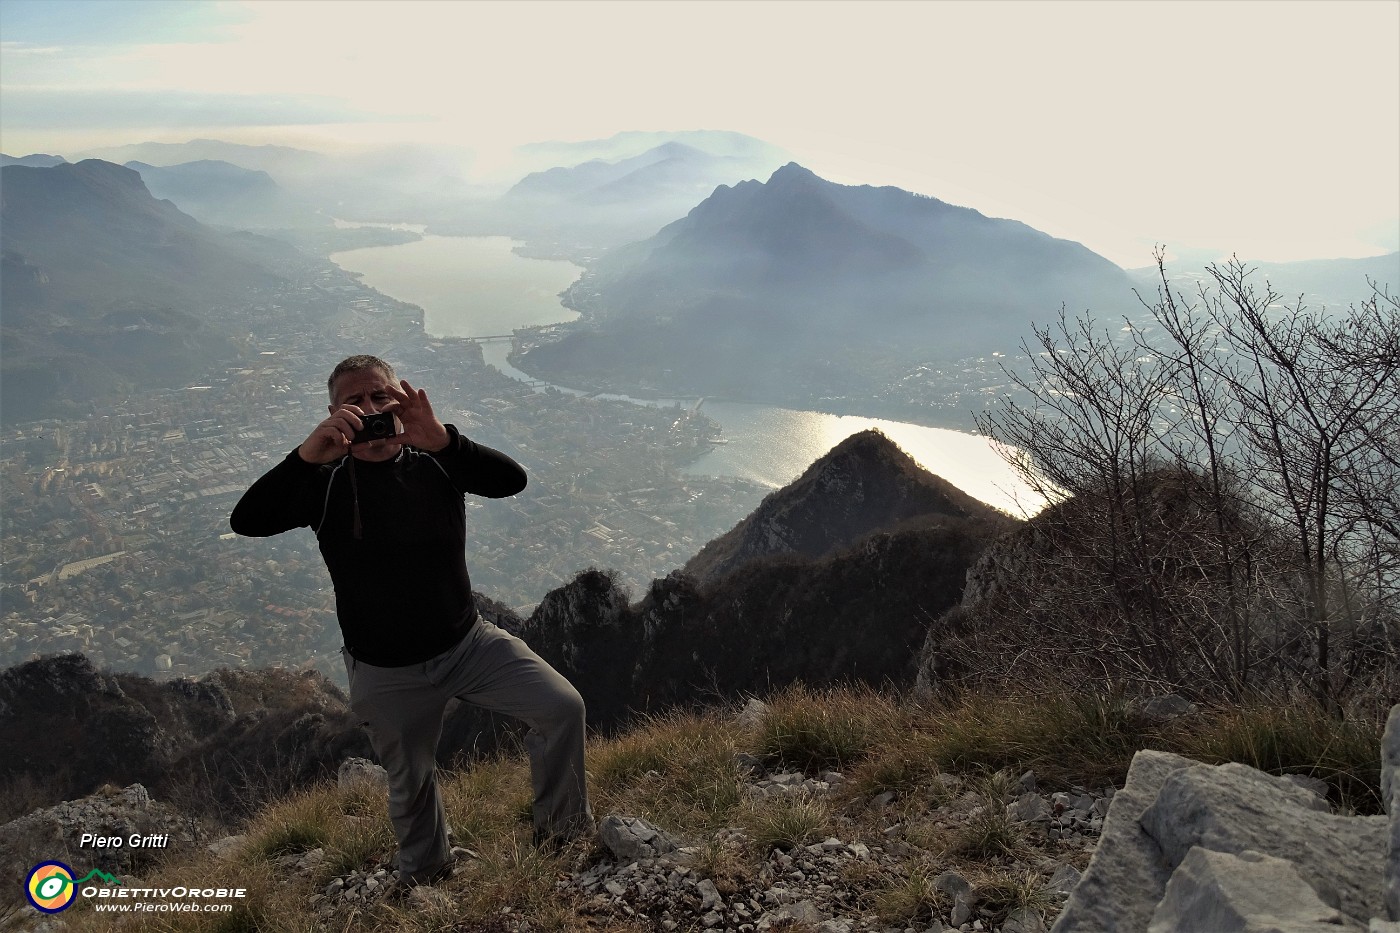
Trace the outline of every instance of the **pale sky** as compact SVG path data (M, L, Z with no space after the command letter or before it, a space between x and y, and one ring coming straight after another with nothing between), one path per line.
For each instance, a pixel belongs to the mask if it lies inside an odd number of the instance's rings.
M1148 265L1155 241L1186 257L1231 254L1258 261L1373 255L1400 248L1400 0L1307 0L940 2L933 0L702 0L511 2L332 0L171 0L0 0L0 149L12 156L45 151L72 158L96 146L205 137L329 150L348 144L442 143L472 148L478 174L523 142L603 138L624 130L735 130L781 146L818 174L844 184L895 185L1075 239L1126 267Z

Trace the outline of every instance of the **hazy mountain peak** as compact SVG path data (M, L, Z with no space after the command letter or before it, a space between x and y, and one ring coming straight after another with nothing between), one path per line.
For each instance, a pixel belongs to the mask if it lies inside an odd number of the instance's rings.
M5 409L35 419L72 402L83 402L128 380L160 385L177 384L226 364L240 352L211 309L245 301L249 294L279 282L263 263L286 248L229 237L206 227L168 201L155 199L136 170L97 159L45 168L10 165L2 168L4 197L0 205L6 260L0 285L6 328L3 362Z
M218 140L199 138L183 143L162 143L150 142L97 149L83 154L124 164L133 160L164 167L204 160L225 161L242 167L274 172L304 173L324 170L327 160L326 156L312 151L268 144L252 145L225 142Z
M82 202L97 197L107 199L118 198L126 205L151 198L139 171L99 159L86 159L76 163L62 163L49 167L7 166L7 179L11 185L24 178L18 193L27 204L30 190L43 191L41 198L51 198L47 205L48 210L60 207L88 209ZM45 209L36 204L36 209Z
M775 183L786 184L801 182L817 182L830 184L810 170L794 161L786 164L774 171L767 183L771 185Z
M63 156L42 153L29 154L21 157L13 157L0 152L0 166L13 165L20 165L32 167L51 167L68 162Z
M76 163L66 163L52 168L58 172L71 171L76 174L92 177L103 177L120 178L129 183L140 183L139 172L122 165L118 165L101 159L92 158L82 160Z
M712 154L704 152L700 149L679 141L671 140L654 147L652 151L669 158L684 157L710 156Z

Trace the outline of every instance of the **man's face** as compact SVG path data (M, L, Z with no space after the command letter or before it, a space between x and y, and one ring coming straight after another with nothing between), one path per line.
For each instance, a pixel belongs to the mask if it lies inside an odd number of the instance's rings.
M388 375L380 369L373 367L341 374L335 381L329 411L333 413L343 406L353 406L364 414L371 414L397 408L398 403L390 395L386 387L391 384ZM376 440L353 448L352 454L359 459L369 461L384 461L397 457L402 445L388 441Z

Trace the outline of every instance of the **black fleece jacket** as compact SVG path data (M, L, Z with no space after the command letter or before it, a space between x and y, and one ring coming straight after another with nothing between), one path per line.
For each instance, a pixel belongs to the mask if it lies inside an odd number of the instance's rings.
M250 487L231 513L231 528L240 535L264 537L301 527L313 528L334 585L338 617L346 647L355 659L371 665L391 667L421 663L449 649L467 635L477 618L466 561L465 493L495 498L515 495L527 485L525 472L511 457L462 437L454 426L446 425L451 439L446 449L432 454L405 446L395 460L377 463L346 458L324 465L308 464L294 451ZM357 539L354 528L357 502L361 528Z

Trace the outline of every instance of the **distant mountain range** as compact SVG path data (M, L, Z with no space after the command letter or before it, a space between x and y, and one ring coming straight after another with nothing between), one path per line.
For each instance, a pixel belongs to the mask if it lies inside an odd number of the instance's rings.
M466 180L473 154L460 148L401 145L333 154L280 146L250 146L209 139L197 139L182 143L145 143L94 150L86 155L126 164L133 162L164 169L203 163L222 163L266 175L281 192L278 198L247 205L256 227L301 227L322 225L330 218L424 222L432 222L457 215L462 203L499 194L499 187L485 189ZM196 215L213 223L245 224L234 203L191 201L190 211ZM185 169L181 178L163 178L157 186L171 186L171 199L180 203L174 192L197 199L196 170ZM217 184L227 184L228 177L210 179ZM321 217L309 216L319 210Z
M708 196L717 186L766 175L788 158L785 152L757 139L736 133L693 131L619 134L607 140L541 143L520 148L515 165L523 166L513 185L470 175L476 157L470 150L404 145L333 154L276 146L248 146L204 138L178 143L145 143L94 150L85 155L130 165L137 163L154 191L206 222L251 227L303 227L335 217L351 220L425 223L435 234L508 235L530 240L540 252L579 257L649 236ZM229 167L214 168L215 162L267 176L257 186L248 178L239 179L251 199L241 204L219 195L235 181ZM270 180L281 193L275 198L265 183ZM200 174L208 176L209 188L200 187ZM309 222L312 210L323 216Z
M267 266L284 248L266 240L217 232L150 194L137 171L95 159L43 168L11 164L1 169L4 278L0 278L0 303L3 307L3 392L6 417L42 418L62 405L138 382L173 384L200 376L237 355L235 342L219 327L217 311L279 281Z
M339 160L300 149L243 146L208 140L120 148L166 162L131 161L127 170L93 159L70 165L60 155L5 156L3 300L7 399L36 412L67 394L79 399L126 373L182 380L233 352L229 343L187 313L266 285L270 241L219 234L195 221L276 231L291 241L330 249L325 224L346 189L361 210L376 204L397 220L425 203L456 232L507 233L525 238L535 253L577 254L582 242L601 247L566 301L584 313L582 324L525 354L524 367L562 383L593 387L726 396L839 409L845 399L867 399L924 363L1015 350L1033 322L1089 308L1101 319L1142 312L1132 287L1153 291L1151 275L1124 272L1081 245L901 189L836 185L791 162L762 182L741 178L779 153L758 139L726 133L636 134L598 141L541 145L539 152L566 159L605 154L528 175L496 201L461 200L466 154L388 148ZM1285 297L1338 307L1365 297L1365 278L1400 284L1400 253L1373 259L1263 265L1256 281L1268 277ZM1175 281L1188 288L1201 271L1168 267ZM657 231L625 246L620 239ZM289 189L270 169L295 180Z
M324 170L332 160L323 153L289 147L269 145L254 146L209 139L196 139L181 143L164 143L148 142L97 149L84 152L83 156L121 164L137 161L156 166L168 166L199 161L216 161L227 162L248 170L265 172L275 178L305 175Z
M568 303L585 313L586 323L561 342L543 345L526 356L527 368L563 381L649 383L673 391L769 398L809 379L813 367L857 367L882 360L892 366L1014 349L1032 320L1047 320L1063 305L1109 313L1134 301L1126 272L1079 244L1051 237L1016 221L989 218L976 211L898 189L834 185L797 164L787 164L765 181L722 186L687 214L648 239L616 250L598 261L568 295Z
M581 258L650 236L709 196L718 187L768 175L787 157L780 149L741 134L696 132L665 134L622 134L607 141L529 147L533 159L546 155L556 163L526 175L496 200L464 207L460 220L441 226L442 232L499 232L529 240L537 252Z
M39 167L46 168L65 163L67 160L61 156L46 154L32 154L21 157L13 157L0 152L0 167L11 165L21 165L31 167Z
M752 164L752 160L714 155L678 142L667 142L638 155L618 161L591 160L572 167L557 167L528 175L506 192L504 203L556 205L562 203L599 206L666 197L687 200L692 206L707 197L720 182L713 179L730 179Z
M1393 295L1400 286L1400 251L1379 256L1362 258L1343 258L1276 263L1244 261L1247 267L1254 270L1250 279L1261 291L1267 282L1289 305L1301 298L1309 307L1341 310L1370 298L1372 294L1367 281L1389 286ZM1173 286L1190 295L1195 295L1196 282L1212 285L1201 264L1169 261L1164 268ZM1157 268L1131 270L1130 274L1144 291L1144 297L1151 299L1160 283Z
M581 141L542 141L519 146L515 151L516 159L536 169L558 166L574 166L590 160L613 162L629 159L669 143L676 143L720 157L782 163L790 159L785 151L763 140L734 131L691 130L687 131L624 131L607 138Z
M317 214L312 205L288 193L265 171L246 169L228 162L217 160L202 160L166 166L157 166L137 161L126 162L124 166L138 172L153 197L171 201L184 212L207 224L252 229L304 228L330 225L330 218Z
M137 160L126 161L124 166L139 173L151 194L158 199L171 201L183 212L206 224L253 229L303 229L328 225L331 218L318 214L313 204L286 191L265 170L248 168L220 159L200 159L192 161L154 164ZM240 147L213 141L195 141L188 144L142 144L118 149L153 152L159 158L170 158L191 150L230 151L235 156L246 157L251 150L254 162L274 161L261 151L267 147ZM14 165L47 168L68 163L61 155L32 154L18 158L0 154L0 166ZM299 150L280 150L291 154Z

